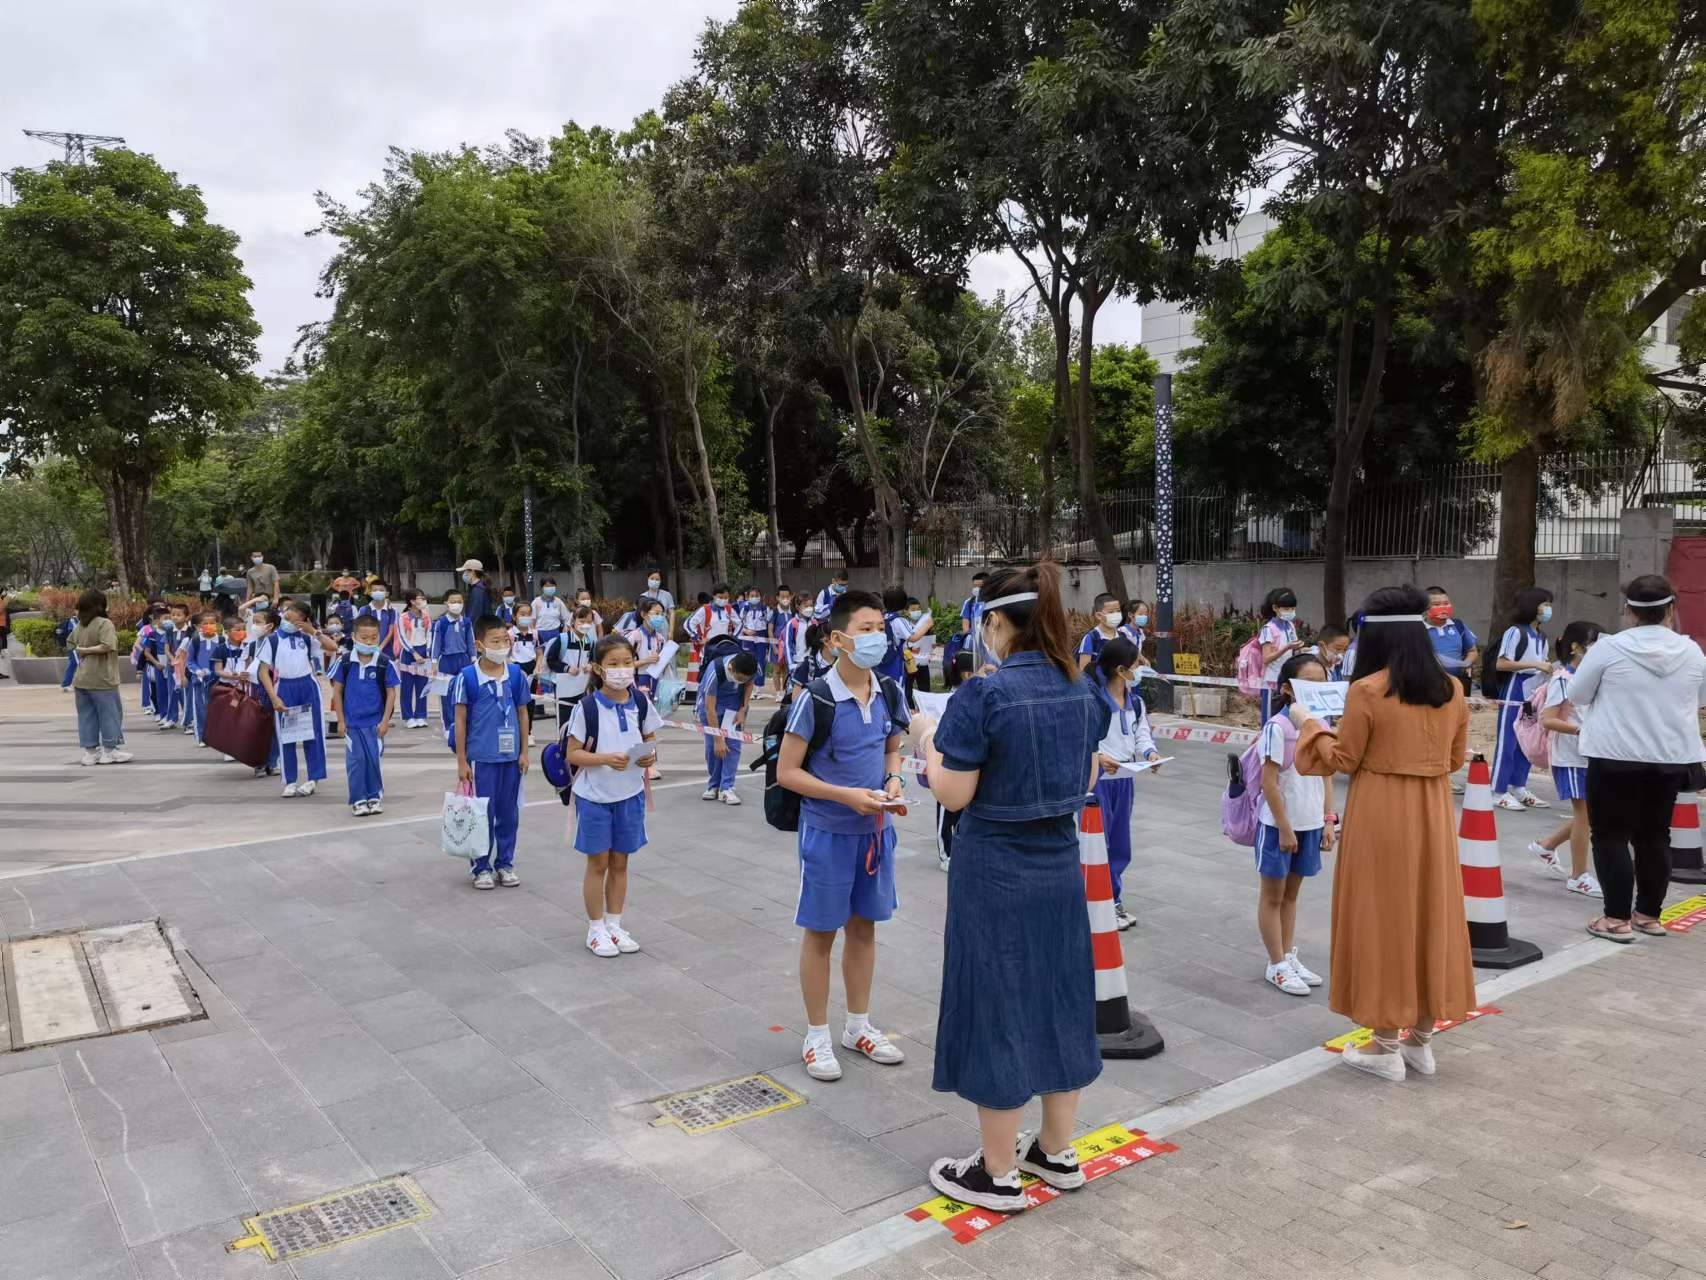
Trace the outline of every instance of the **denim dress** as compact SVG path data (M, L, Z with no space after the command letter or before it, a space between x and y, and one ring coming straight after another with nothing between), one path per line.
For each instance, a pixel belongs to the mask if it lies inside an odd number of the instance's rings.
M949 770L981 771L977 791L959 819L949 877L943 972L933 1087L992 1109L1016 1109L1036 1095L1081 1089L1099 1077L1101 1065L1096 1029L1092 947L1078 847L1077 817L1086 801L1094 750L1106 733L1112 713L1089 679L1069 679L1040 653L1022 652L1008 657L992 675L965 682L953 696L934 739Z

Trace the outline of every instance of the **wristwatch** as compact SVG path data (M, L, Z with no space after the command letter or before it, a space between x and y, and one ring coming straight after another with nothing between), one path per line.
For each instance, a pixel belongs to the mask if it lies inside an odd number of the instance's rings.
M884 787L889 780L898 780L904 782L904 778L902 774L895 772L886 773L883 782Z

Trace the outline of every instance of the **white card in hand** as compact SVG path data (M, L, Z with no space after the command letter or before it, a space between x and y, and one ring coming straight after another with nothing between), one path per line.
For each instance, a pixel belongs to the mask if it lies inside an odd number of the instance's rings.
M1154 761L1121 762L1118 766L1118 772L1134 776L1153 769L1173 759L1173 757L1162 757Z
M1345 698L1349 685L1345 683L1292 680L1290 683L1299 704L1312 715L1325 719L1341 717L1345 710Z

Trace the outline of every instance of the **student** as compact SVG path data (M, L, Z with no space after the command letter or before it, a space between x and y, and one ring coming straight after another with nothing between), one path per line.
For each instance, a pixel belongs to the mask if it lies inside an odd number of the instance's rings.
M501 608L498 616L509 623L512 646L511 661L529 678L530 686L536 688L534 680L538 667L539 648L538 637L530 604L525 602L515 603L512 599L507 606L510 615L506 620Z
M950 870L954 837L962 811L948 809L938 801L935 806L936 815L937 848L939 868L945 874ZM973 658L970 652L955 653L952 663L957 681L971 678ZM945 683L948 675L948 669L945 665L944 674Z
M559 635L569 628L572 616L571 608L558 596L558 585L554 577L545 577L541 580L540 593L531 603L539 634L539 646L542 653L549 650Z
M428 694L432 673L433 622L430 616L425 593L416 588L407 593L405 610L398 620L398 663L401 681L401 722L404 728L423 728L427 726Z
M514 627L516 604L516 594L514 588L506 586L502 588L500 601L495 611L495 616L499 617L507 626Z
M590 590L583 586L576 591L575 607L577 619L581 610L587 610L593 619L597 636L602 638L605 628L605 621L600 613L593 607L592 596Z
M447 739L452 738L456 704L453 695L455 677L474 661L474 626L465 613L465 600L459 591L451 591L444 596L445 613L432 623L429 656L436 676L452 680L451 687L441 695L441 716Z
M800 596L793 601L794 613L782 633L782 662L785 669L784 692L796 685L795 672L808 656L807 637L815 617L815 603L810 596Z
M193 733L200 746L204 746L208 693L216 677L215 660L221 649L217 615L210 611L197 614L194 624L194 633L185 650L185 667L188 684L187 688L189 733Z
M55 628L54 637L68 656L60 684L61 691L69 693L72 689L72 684L79 659L76 650L70 643L71 634L78 624L77 617L74 613L61 620ZM0 596L0 614L4 613L6 605L4 598ZM4 635L5 631L4 625L0 625L0 635ZM4 643L0 643L0 652L4 652Z
M137 630L137 636L129 656L132 667L137 671L141 711L158 722L158 714L153 710L154 668L150 658L152 639L157 629L156 622L164 612L163 602L150 602L145 608Z
M827 675L837 661L833 653L825 653L828 632L827 619L812 621L806 628L804 634L804 656L789 676L794 687L802 687Z
M1145 702L1136 692L1136 668L1142 663L1136 645L1124 636L1117 636L1105 643L1096 659L1092 680L1112 713L1108 730L1097 748L1098 777L1094 789L1101 807L1113 890L1115 925L1121 932L1136 924L1122 902L1123 876L1132 859L1131 830L1135 777L1118 772L1121 764L1160 760L1147 719ZM1150 772L1158 772L1158 764Z
M715 658L700 671L698 718L701 725L743 731L759 666L750 653L740 651ZM738 806L743 803L735 788L742 747L741 741L705 734L705 750L708 784L702 795L703 800Z
M911 637L906 645L905 666L908 694L918 691L931 692L930 661L935 645L934 629L936 620L917 598L908 597L905 603L905 616L912 626Z
M1077 650L1079 669L1086 672L1097 662L1104 647L1111 641L1121 636L1125 614L1117 597L1108 593L1101 593L1096 596L1093 602L1094 625L1082 637Z
M325 731L322 715L320 686L316 678L316 651L324 648L312 624L307 605L294 601L285 606L277 631L267 635L257 649L259 681L275 713L275 729L282 731L283 717L290 708L309 708L313 735L300 744L307 777L298 784L297 743L278 742L285 782L282 794L284 798L313 795L318 781L326 779Z
M1589 869L1590 833L1586 789L1587 762L1580 749L1581 716L1569 700L1569 684L1585 654L1599 638L1602 628L1589 621L1573 621L1565 627L1555 644L1555 656L1560 665L1554 669L1548 685L1541 726L1550 732L1550 761L1553 780L1559 799L1570 803L1572 816L1550 835L1527 846L1547 870L1565 878L1567 891L1594 897L1604 897L1598 880ZM1571 864L1567 872L1556 853L1566 840L1571 846Z
M758 587L750 584L742 589L741 599L735 610L738 623L738 635L743 649L754 657L758 670L754 690L763 690L767 677L772 639L770 612Z
M587 607L576 611L568 630L560 635L545 656L547 668L553 673L556 704L556 722L559 735L567 725L573 710L589 686L597 639L593 610Z
M322 629L323 636L335 646L326 660L324 673L329 683L338 679L341 666L351 652L352 630L347 630L335 613L330 613ZM327 711L327 739L340 738L344 736L341 719L334 704ZM399 633L393 630L393 638Z
M962 649L975 645L974 629L981 619L982 607L980 599L988 575L981 571L973 575L970 595L961 603L959 632L951 637L944 649L944 687L950 691L959 684L961 667L954 659ZM976 664L974 653L973 669Z
M1120 628L1121 632L1137 646L1141 662L1144 646L1147 639L1150 617L1148 603L1142 600L1132 600L1125 621Z
M1316 631L1315 653L1321 659L1329 681L1340 682L1347 680L1345 657L1350 644L1350 637L1344 630L1327 623Z
M508 662L510 650L506 626L490 614L473 625L479 660L462 668L451 686L456 718L454 733L459 782L472 784L474 795L488 800L489 839L486 853L470 865L473 888L483 890L520 885L514 866L519 819L521 782L529 767L529 724L531 697L525 677Z
M844 931L843 968L847 1017L840 1044L882 1065L902 1063L905 1054L869 1021L869 1010L876 955L875 923L890 919L898 905L894 867L896 832L884 813L901 795L900 755L902 734L909 722L904 696L895 684L874 674L892 642L886 632L881 599L862 591L840 594L827 618L829 646L838 656L833 670L795 700L780 750L777 780L801 797L798 842L801 876L795 924L803 929L799 970L807 1023L801 1056L812 1079L834 1081L842 1075L827 1025L831 956L837 931ZM833 717L827 742L807 760L807 748L820 714Z
M1299 774L1295 767L1295 738L1283 723L1293 698L1291 680L1325 681L1326 670L1318 656L1298 653L1285 660L1278 672L1271 717L1264 721L1262 733L1262 798L1258 813L1259 822L1254 853L1260 888L1257 910L1258 929L1268 957L1264 980L1289 995L1305 996L1323 980L1304 966L1297 956L1295 929L1298 895L1304 879L1320 873L1322 853L1333 848L1335 819L1327 813L1324 778Z
M769 628L770 642L769 659L774 667L774 690L778 700L782 700L786 692L790 666L787 653L786 638L795 618L793 593L788 585L782 584L777 587L774 606L769 612Z
M1478 638L1466 625L1453 617L1453 606L1449 595L1443 587L1431 586L1427 588L1428 604L1426 623L1430 641L1442 665L1452 677L1462 685L1466 696L1471 692L1473 672L1479 657Z
M1483 690L1496 689L1493 695L1508 702L1500 707L1492 776L1495 808L1516 811L1550 807L1526 788L1530 766L1515 737L1516 719L1538 673L1549 673L1552 664L1547 660L1548 642L1541 628L1552 618L1552 592L1533 586L1517 594L1511 622L1504 633L1492 665L1493 671L1483 671Z
M849 575L845 568L834 571L831 581L818 595L815 602L815 619L822 620L827 618L837 598L845 594L848 589Z
M882 598L884 617L884 634L888 641L888 647L876 669L878 674L892 681L903 690L906 686L906 652L915 632L920 631L920 623L906 616L905 610L907 598L905 590L893 587L885 589Z
M368 603L359 610L357 616L370 616L375 618L379 624L381 649L395 660L401 655L401 639L398 628L399 612L395 606L389 603L390 593L387 584L382 581L375 581L370 588Z
M644 773L656 760L655 747L636 760L631 750L654 742L661 720L653 703L636 690L637 656L625 637L613 635L600 640L595 651L590 692L577 704L567 730L567 760L577 769L572 786L575 808L574 848L587 856L582 894L588 918L587 949L604 958L640 951L639 945L620 923L627 892L628 857L646 845ZM595 751L585 749L590 716L596 716Z
M168 727L187 726L192 732L188 677L185 672L185 662L187 651L195 632L188 605L173 602L169 607L169 614L172 625L172 652L167 674L172 702Z
M143 680L145 684L144 707L152 713L156 728L162 730L170 727L169 717L173 708L170 674L170 665L175 649L173 642L173 623L163 603L149 607L147 625L138 635Z
M395 664L389 655L382 652L378 619L366 614L356 621L351 654L338 664L332 685L333 709L346 731L345 765L352 816L363 817L383 812L383 786L381 768L382 749L397 704L399 679Z
M352 589L339 589L327 614L327 626L334 619L341 623L346 634L353 634L353 624L357 611L353 601Z
M1281 667L1287 659L1305 647L1305 642L1299 638L1296 622L1297 600L1294 592L1289 587L1277 587L1268 593L1260 609L1263 622L1258 634L1261 642L1261 656L1264 667L1264 680L1261 698L1261 721L1265 725L1272 715L1273 696Z
M713 586L708 602L701 605L688 620L688 630L696 646L701 648L711 640L720 636L738 636L739 620L730 603L731 591L728 583L719 583Z
M649 697L655 697L658 680L652 670L663 649L668 645L668 611L662 603L656 600L642 600L636 613L635 625L626 638L635 655L637 672L635 686Z

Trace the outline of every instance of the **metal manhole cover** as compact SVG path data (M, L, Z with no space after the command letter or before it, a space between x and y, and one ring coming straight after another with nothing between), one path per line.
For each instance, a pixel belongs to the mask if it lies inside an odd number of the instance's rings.
M205 1018L203 1006L179 964L175 949L157 919L108 927L63 931L0 943L0 1053Z
M707 1133L747 1120L775 1113L803 1103L803 1097L762 1073L707 1086L652 1100L661 1113L653 1126L675 1125L690 1136Z
M398 1176L347 1189L301 1204L273 1210L242 1220L252 1235L227 1244L228 1251L258 1248L272 1261L287 1260L314 1254L333 1247L421 1221L432 1216L434 1209L412 1177Z

